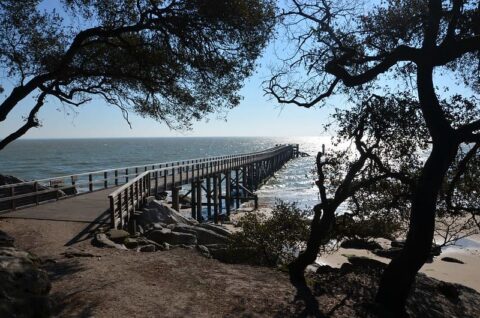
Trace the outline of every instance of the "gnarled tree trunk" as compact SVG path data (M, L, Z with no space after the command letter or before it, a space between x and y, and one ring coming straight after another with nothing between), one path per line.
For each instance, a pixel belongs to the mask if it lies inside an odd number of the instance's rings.
M312 221L309 237L306 248L293 262L289 264L289 270L290 278L293 283L305 283L304 272L308 265L314 263L318 255L321 245L328 239L335 220L335 208L326 207L322 209L320 204L314 207L314 217Z
M425 119L433 140L432 150L424 165L413 195L409 229L404 249L398 258L394 259L387 267L382 277L376 299L389 313L390 317L401 317L405 315L405 307L406 301L417 273L428 259L432 245L434 233L436 209L438 194L447 171L454 159L459 145L454 131L446 120L434 90L431 67L419 67L417 81L420 102Z

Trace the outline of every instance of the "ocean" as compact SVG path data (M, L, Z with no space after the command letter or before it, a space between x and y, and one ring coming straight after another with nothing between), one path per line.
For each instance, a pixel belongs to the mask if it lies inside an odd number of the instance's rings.
M19 140L13 143L0 152L0 174L7 175L12 175L25 180L33 180L107 169L214 156L245 153L266 149L277 144L298 143L301 151L312 156L298 158L290 161L270 179L257 192L261 203L272 204L278 199L290 202L297 202L300 208L310 208L318 202L318 191L314 184L315 176L313 171L316 153L321 150L322 144L329 144L330 137L169 137L167 138L130 138L66 139L29 139Z

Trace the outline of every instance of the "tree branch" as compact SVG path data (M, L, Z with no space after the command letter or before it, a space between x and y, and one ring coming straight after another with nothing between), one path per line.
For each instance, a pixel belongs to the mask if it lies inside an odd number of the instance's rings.
M47 96L47 92L43 91L39 96L35 105L30 112L28 117L26 123L16 131L11 134L0 141L0 150L4 149L6 146L18 138L24 135L29 129L34 127L38 127L39 125L36 115L40 109L44 104L45 97Z
M399 62L404 61L418 62L418 56L419 52L418 49L412 48L404 45L400 45L391 52L385 56L383 60L373 67L363 73L355 75L351 75L339 61L343 57L326 63L325 71L331 74L342 80L343 84L350 87L361 85L366 83L374 79L379 75L389 70L393 66Z

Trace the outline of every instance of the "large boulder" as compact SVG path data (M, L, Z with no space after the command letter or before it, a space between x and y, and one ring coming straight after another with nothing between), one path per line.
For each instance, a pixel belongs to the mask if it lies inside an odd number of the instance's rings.
M209 223L202 223L197 226L204 228L205 228L223 236L227 236L227 237L231 235L231 231L230 231L226 228L222 226Z
M116 243L123 243L125 239L129 237L130 235L127 231L119 229L111 229L106 233L109 239Z
M136 222L140 225L148 228L150 224L160 223L169 224L180 224L195 225L199 223L191 218L189 218L184 216L175 210L163 204L159 201L153 200L146 205L141 213L136 216Z
M201 245L210 244L227 244L228 242L228 237L218 234L211 230L199 227L194 227L196 234L198 244L203 244Z
M195 235L197 238L197 242L199 245L212 244L228 244L228 237L217 233L213 231L203 227L197 226L192 226L181 224L177 224L173 230L177 232L187 233Z
M369 250L382 249L382 246L378 243L374 241L365 240L361 239L347 239L340 244L340 247L348 249L362 249Z
M166 243L173 245L197 245L197 238L195 235L188 233L175 232L168 229L163 229L161 230L155 230L148 233L147 236L148 239L155 242L159 244Z
M94 244L97 246L101 247L105 247L114 248L122 250L127 250L127 248L122 244L118 244L109 239L105 233L97 233L94 238Z
M38 268L38 259L30 253L19 250L13 247L0 247L0 317L51 317L51 304L48 296L51 286L48 276L46 272Z

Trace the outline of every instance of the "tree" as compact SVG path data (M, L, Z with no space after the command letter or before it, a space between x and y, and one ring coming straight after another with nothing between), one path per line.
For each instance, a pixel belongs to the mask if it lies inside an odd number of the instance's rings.
M469 94L477 95L480 90L480 31L479 26L480 10L478 1L466 0L390 0L363 5L352 1L307 0L303 1L292 0L291 8L281 14L287 33L296 44L291 57L285 60L284 66L269 80L267 90L279 103L310 107L323 104L327 97L341 93L352 94L357 90L393 90L386 84L398 79L403 80L396 90L416 90L420 108L431 138L430 153L415 181L415 190L411 203L410 223L405 247L400 256L390 263L383 275L376 300L394 315L403 316L406 299L417 273L429 256L434 230L437 200L447 171L454 161L459 148L480 141L480 119L478 115L472 116L478 108L478 98ZM449 95L447 90L462 86L467 88L457 90L457 94L451 94L446 105L455 105L462 109L465 116L457 118L451 116L447 107L439 101L435 81L447 72L456 82L444 85L444 94ZM414 85L408 82L413 79Z
M33 101L32 107L24 125L0 141L0 150L27 132L30 128L39 126L37 112L51 99L56 99L65 104L74 107L88 102L96 96L121 109L127 119L127 112L132 110L144 116L148 116L165 123L172 128L188 128L192 121L219 110L236 106L241 99L237 93L244 79L252 73L256 60L267 41L273 24L274 8L270 0L247 0L243 1L209 0L61 0L55 9L44 8L42 0L0 0L0 67L14 85L0 104L0 122L4 122L13 109L23 100Z
M419 166L419 151L428 146L421 137L423 125L417 102L407 95L387 96L372 95L361 99L358 105L349 110L337 110L334 116L337 127L337 136L333 143L334 148L327 153L323 152L318 153L316 162L318 177L317 185L320 193L320 203L314 207L314 215L306 248L289 266L292 283L304 282L304 272L307 266L315 261L320 250L332 240L332 234L337 241L350 230L355 229L346 227L341 230L336 226L338 209L343 205L350 205L352 213L346 212L342 218L347 217L352 221L354 217L373 220L377 218L391 218L397 215L390 210L385 210L386 204L381 204L374 207L371 203L371 198L367 199L358 196L369 192L379 184L383 191L378 191L376 198L386 200L392 199L398 194L403 194L413 187L414 176ZM370 200L368 207L362 206Z

